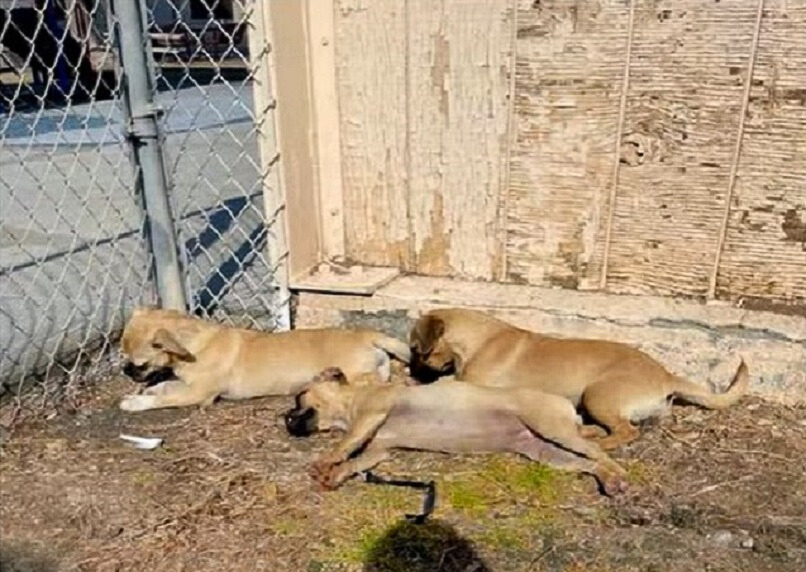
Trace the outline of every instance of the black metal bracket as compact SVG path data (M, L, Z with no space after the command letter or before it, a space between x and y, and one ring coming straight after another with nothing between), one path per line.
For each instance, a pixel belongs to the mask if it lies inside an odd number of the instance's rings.
M369 471L365 471L363 475L366 482L372 484L377 484L412 488L426 491L423 501L422 509L421 513L416 515L408 514L405 515L406 520L418 524L423 524L434 511L436 500L436 488L434 480L425 482L421 481L406 480L388 479L380 477Z

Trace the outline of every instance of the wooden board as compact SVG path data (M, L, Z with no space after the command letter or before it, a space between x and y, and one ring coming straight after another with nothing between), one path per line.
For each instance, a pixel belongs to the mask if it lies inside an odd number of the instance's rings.
M270 2L265 5L269 12L271 27L270 39L274 55L276 83L273 87L278 103L276 114L276 127L277 145L282 157L273 171L281 178L285 198L287 239L289 249L288 270L290 277L306 271L320 261L321 245L321 225L317 197L318 189L315 178L316 169L311 150L311 135L315 127L312 123L308 62L306 55L308 39L305 23L305 4L293 2ZM254 53L261 53L264 47L257 36L252 38ZM267 79L265 84L261 83L259 93L264 94L270 93ZM267 216L274 216L274 212L267 212ZM269 129L271 125L264 125L264 129ZM270 165L264 164L263 168L268 169ZM264 73L269 70L261 68Z
M322 259L331 259L345 256L345 247L341 160L339 121L339 101L336 83L334 13L335 0L307 0L308 52L312 98L312 113L315 123L314 136L316 151L314 169L317 175L318 204L321 215L321 235Z
M507 213L507 278L516 282L579 288L598 285L598 268L595 264L596 248L600 244L612 167L624 67L629 9L624 2L587 2L560 0L529 1L520 0L517 18L514 141L511 157L511 181Z
M717 292L720 297L734 298L746 296L806 301L806 1L767 1L760 34L749 107L744 132L740 163L725 247L717 283Z
M292 280L291 287L294 290L316 292L322 292L343 293L361 295L370 295L390 282L401 273L399 269L391 267L368 267L359 265L341 264L330 262L323 262L306 275Z
M390 265L412 270L413 266L406 178L406 3L395 0L337 0L335 17L336 53L336 79L340 111L340 129L344 206L345 243L347 257L370 265Z
M627 106L608 275L608 289L620 293L650 293L666 295L704 296L707 291L722 221L743 96L745 74L749 62L758 0L715 2L710 0L640 1L636 11Z
M360 264L397 267L405 271L579 289L599 288L611 207L613 215L606 286L611 292L703 297L708 292L725 211L759 0L647 0L598 2L593 0L333 0L338 123L343 195L345 258ZM753 90L717 284L719 297L803 298L805 276L801 237L806 231L803 88L804 80L803 10L806 0L767 0ZM335 213L339 206L334 194L319 203ZM610 201L616 164L619 177L612 206ZM624 78L628 43L631 48L628 80ZM628 33L631 9L634 13L632 34ZM325 234L339 237L339 226Z
M499 264L498 210L506 147L512 2L507 0L408 0L408 107L409 191L416 269L421 274L448 275L492 280Z

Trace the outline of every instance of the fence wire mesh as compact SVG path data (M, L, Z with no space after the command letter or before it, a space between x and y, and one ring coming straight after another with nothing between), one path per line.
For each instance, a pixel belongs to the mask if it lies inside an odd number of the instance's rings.
M261 21L256 12L263 4L255 0L200 0L185 2L178 0L148 0L148 32L154 46L157 100L164 111L161 119L167 172L172 185L171 197L184 264L188 302L196 312L265 329L273 329L284 312L275 310L287 302L275 287L276 266L284 260L269 261L269 244L284 244L277 223L281 202L268 200L278 187L276 170L271 168L278 157L273 141L273 99L260 83L262 76L268 77L265 68L270 47L255 23Z
M136 305L157 303L138 166L133 159L125 94L125 58L119 57L114 6L109 0L0 0L0 273L0 395L22 396L31 387L43 388L45 397L58 393L73 380L89 379L110 366L110 351L130 310ZM155 101L164 111L160 118L162 146L189 310L221 320L268 329L287 326L288 298L275 278L284 261L282 226L275 223L282 208L274 169L273 118L269 85L262 81L257 99L252 92L266 65L268 44L254 27L256 0L146 0L142 20L149 25L141 32L143 48L154 54L152 74ZM253 100L267 102L256 111Z

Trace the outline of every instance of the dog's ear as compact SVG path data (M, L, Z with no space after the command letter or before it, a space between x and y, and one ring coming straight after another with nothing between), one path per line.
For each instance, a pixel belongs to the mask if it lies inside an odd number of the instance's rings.
M348 385L348 381L344 373L340 368L333 366L334 367L329 367L321 371L298 388L295 395L298 397L319 383L330 382L336 381L341 385Z
M421 355L427 355L433 350L436 343L444 333L445 325L443 320L433 315L425 315L416 322L410 334L410 344L413 349Z
M330 367L323 370L313 378L312 383L331 381L335 381L342 385L347 385L348 381L343 371L339 367Z
M157 349L173 355L179 359L185 361L194 361L194 356L169 332L165 328L160 328L154 335L151 344L154 349Z

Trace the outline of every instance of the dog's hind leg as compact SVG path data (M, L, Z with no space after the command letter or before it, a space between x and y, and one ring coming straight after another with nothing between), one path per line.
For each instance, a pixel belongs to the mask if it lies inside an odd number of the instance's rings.
M598 424L605 428L608 432L607 437L601 437L595 440L601 448L607 450L629 443L638 438L640 432L630 421L613 401L613 393L619 389L615 384L600 382L589 387L582 396L581 403L587 414ZM619 393L622 400L627 400L630 392L626 391ZM665 402L661 395L658 406L662 408ZM646 410L653 409L647 406Z
M638 438L640 434L639 430L628 421L624 420L620 420L607 423L607 427L610 432L608 436L596 439L597 444L604 450L611 450L623 445L628 444Z
M565 412L554 409L542 412L526 407L522 407L518 414L520 421L526 425L534 434L580 456L586 457L606 468L611 472L623 474L624 470L595 442L587 439L581 434L575 413L569 403L569 410Z
M581 425L579 428L579 432L581 436L587 439L600 439L608 435L608 432L604 428L597 425Z
M511 451L535 461L565 471L586 473L594 476L605 493L610 496L617 494L626 490L626 481L623 474L623 470L614 462L615 468L604 463L577 455L535 436L519 439Z

